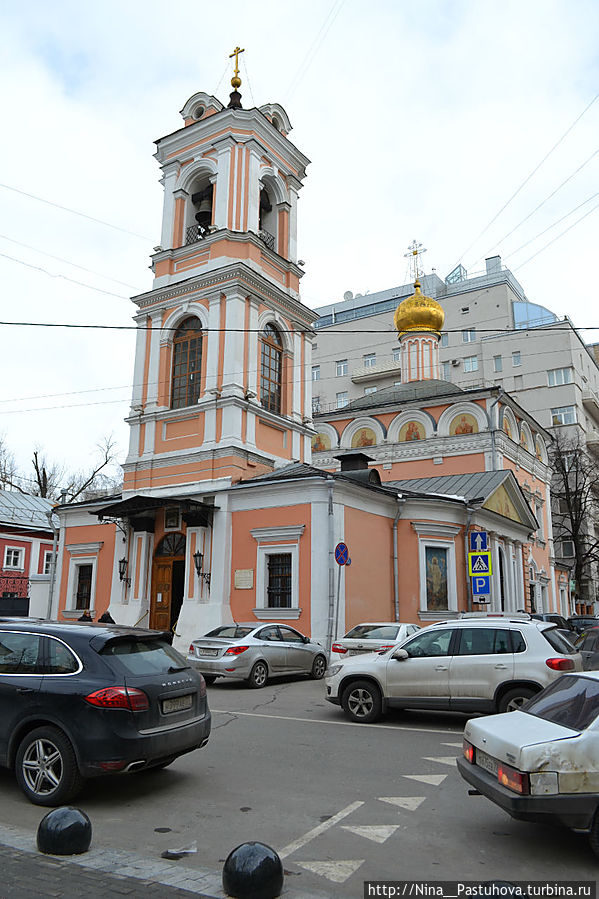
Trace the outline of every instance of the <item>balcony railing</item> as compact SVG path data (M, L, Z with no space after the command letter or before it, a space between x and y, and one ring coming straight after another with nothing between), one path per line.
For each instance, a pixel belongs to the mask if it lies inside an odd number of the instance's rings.
M186 228L185 245L192 244L205 238L210 234L209 228L196 224L190 226Z
M275 251L275 236L265 230L260 230L259 235L260 238L270 250Z

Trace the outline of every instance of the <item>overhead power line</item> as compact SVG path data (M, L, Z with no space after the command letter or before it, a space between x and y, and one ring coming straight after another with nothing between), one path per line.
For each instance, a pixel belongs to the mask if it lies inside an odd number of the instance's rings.
M53 207L88 220L105 226L117 231L133 236L142 240L151 242L152 238L140 234L89 215L54 202L29 193L10 185L0 183L0 188L14 192Z
M62 274L49 272L47 269L24 261L4 253L0 253L0 257L4 258L43 273L53 278L65 280L82 287L104 294L123 299L131 299L125 295L120 295L110 291L90 285L84 282L79 281Z
M534 168L527 176L491 220L459 258L455 265L460 263L472 248L494 223L497 219L510 204L547 160L593 105L599 97L599 93L597 93L585 108Z
M345 0L336 0L327 14L314 40L297 70L291 81L286 94L288 100L290 99L302 80L316 56L327 34L340 12Z

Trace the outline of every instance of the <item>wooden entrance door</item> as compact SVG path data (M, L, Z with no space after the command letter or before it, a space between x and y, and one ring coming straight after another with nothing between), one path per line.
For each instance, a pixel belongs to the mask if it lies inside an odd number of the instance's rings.
M152 579L152 594L149 627L153 629L167 631L170 627L170 612L172 596L172 559L160 559L154 561Z

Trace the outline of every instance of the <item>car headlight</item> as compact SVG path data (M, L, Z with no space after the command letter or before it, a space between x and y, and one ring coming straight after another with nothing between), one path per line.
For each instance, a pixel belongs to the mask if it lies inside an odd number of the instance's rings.
M330 677L334 676L340 672L343 666L340 664L336 664L327 669L326 674L326 675Z

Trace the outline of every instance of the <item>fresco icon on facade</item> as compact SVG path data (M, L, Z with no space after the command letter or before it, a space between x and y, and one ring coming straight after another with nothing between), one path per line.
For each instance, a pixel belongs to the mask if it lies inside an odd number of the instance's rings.
M359 429L354 435L351 442L351 448L353 449L368 446L372 446L376 444L376 435L372 428L367 427Z
M420 423L416 421L409 421L402 426L399 433L399 442L402 442L425 439L425 435L424 426Z
M322 433L318 433L312 437L312 452L329 451L331 448L331 443L330 439L327 434Z
M523 430L522 429L520 436L520 444L525 450L529 451L529 445L527 436L525 431Z
M513 439L512 430L510 422L508 418L504 416L503 423L503 429L504 431L510 439Z
M447 549L435 547L425 547L427 609L431 611L448 611L447 558Z
M449 430L450 436L460 435L475 434L479 431L477 419L472 414L466 413L455 417L451 422Z

